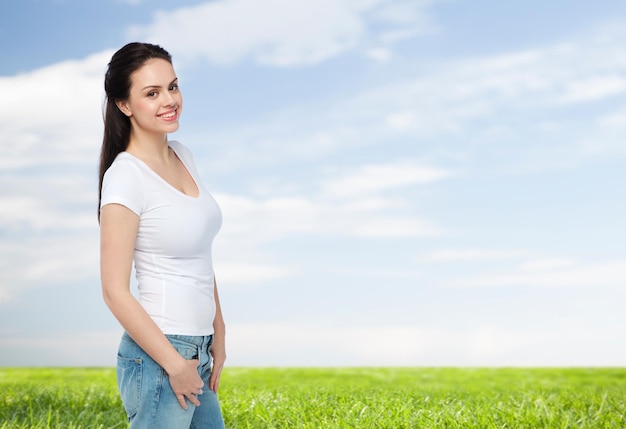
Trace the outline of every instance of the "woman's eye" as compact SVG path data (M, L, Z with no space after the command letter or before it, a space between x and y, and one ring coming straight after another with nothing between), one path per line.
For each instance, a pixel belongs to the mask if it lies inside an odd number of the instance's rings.
M173 91L177 91L179 88L178 84L173 84L170 86L170 90Z
M147 94L148 97L152 97L156 96L157 92L156 91L152 91Z

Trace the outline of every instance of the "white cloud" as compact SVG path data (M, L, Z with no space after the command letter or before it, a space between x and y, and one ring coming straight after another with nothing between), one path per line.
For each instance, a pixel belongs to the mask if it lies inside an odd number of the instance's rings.
M444 234L446 229L415 212L416 204L409 189L449 177L453 169L428 166L446 164L432 161L442 154L458 154L459 159L470 160L479 146L442 137L470 132L475 119L494 118L495 113L503 113L500 137L515 134L506 128L506 111L516 115L520 109L554 108L554 102L574 93L584 94L587 101L622 93L620 75L626 68L622 34L612 36L495 57L462 60L431 75L409 78L362 92L332 105L287 110L275 114L276 121L266 126L248 127L241 133L228 128L224 133L241 139L225 146L230 152L211 154L218 164L236 165L238 169L246 168L246 163L283 163L302 158L320 159L348 147L366 148L401 141L413 147L418 143L429 164L412 161L366 161L352 170L329 176L299 197L273 192L262 197L223 195L223 204L229 215L225 234L234 239L232 248L246 247L240 243L260 243L287 237L291 234L325 234L337 236L416 237ZM101 134L102 79L111 51L105 51L78 61L66 61L24 74L0 78L0 91L5 102L0 107L0 126L8 143L0 147L0 167L5 173L1 179L0 220L5 228L39 231L91 231L95 224L95 178ZM615 136L602 142L585 140L578 145L563 144L564 158L594 154L609 155L623 152L623 110L604 114L591 126ZM343 10L366 15L384 3L337 4ZM467 248L464 254L437 256L441 259L477 259L498 256ZM540 141L515 148L509 147L513 154L535 147L539 159L549 145ZM56 271L44 255L35 259L43 265L32 272L49 273ZM211 3L203 7L253 7L244 1ZM18 172L36 166L48 166L25 180ZM14 279L20 278L16 267L8 267ZM229 40L223 39L219 44L230 50ZM28 241L37 249L44 241ZM566 130L569 123L561 123L558 130ZM10 246L2 254L9 261ZM403 191L391 197L386 191ZM369 189L382 195L366 195ZM267 262L253 259L253 265ZM525 279L538 284L541 279ZM548 159L564 159L553 155Z
M100 132L102 121L103 82L105 70L111 54L107 51L90 56L82 60L67 61L51 65L31 72L9 77L0 77L0 91L3 95L3 101L0 105L0 127L3 131L3 139L11 144L0 145L0 167L4 170L60 163L64 165L85 165L85 163L96 163L101 137Z
M412 217L387 216L358 224L346 231L352 231L356 236L378 238L401 238L418 237L439 236L447 233L445 230L425 220Z
M330 195L341 197L351 197L357 195L366 195L409 186L426 184L438 181L452 176L452 172L439 168L425 166L406 160L399 162L385 163L361 165L351 172L327 180L325 184L325 191Z
M575 265L575 261L567 258L550 258L548 259L542 259L534 260L523 263L520 267L521 270L526 271L546 271L558 269L571 267Z
M223 194L217 194L216 196L228 221L220 234L224 236L223 240L225 247L229 243L246 243L247 248L253 243L280 240L295 235L340 236L361 236L394 238L437 235L443 232L441 228L419 217L398 214L388 211L397 204L392 200L373 202L367 199L361 204L339 202L322 198L280 197L256 198Z
M94 161L94 168L89 172L94 176L89 179L79 172L81 168L68 168L64 173L55 168L54 172L34 174L5 174L0 181L4 186L4 192L0 196L0 225L13 230L22 232L61 231L67 233L86 230L94 227L97 223L96 209L97 203L96 170ZM62 157L55 162L64 162ZM55 159L50 159L49 163L54 163Z
M490 325L450 328L435 326L409 326L382 325L375 327L330 326L326 324L280 323L240 323L232 322L228 324L227 339L228 367L255 366L261 367L304 366L588 366L620 366L626 358L621 344L626 340L623 330L608 326L602 333L574 323L567 326L567 335L555 327L529 327L523 330ZM56 366L115 366L115 355L122 332L121 327L108 330L91 330L87 332L58 333L53 336L30 336L4 331L0 332L0 349L5 351L0 358L0 366L40 365L42 353L46 356L46 364ZM320 344L333 352L320 354ZM30 361L29 356L37 357Z
M240 242L244 240L248 243L260 243L267 240L278 240L297 234L323 236L344 236L390 238L432 236L444 233L442 228L412 212L417 201L411 187L424 186L451 176L451 172L440 168L424 166L408 160L399 162L369 164L340 170L330 169L326 176L316 182L308 182L313 187L307 191L294 187L286 194L264 190L262 196L253 196L225 194L216 195L228 220L222 232L227 238L223 242Z
M593 157L625 154L626 118L620 98L625 91L626 39L623 28L564 43L500 55L428 63L424 69L417 61L394 71L394 79L334 100L330 96L310 106L285 106L281 112L262 112L264 124L234 123L208 138L225 143L211 154L211 167L240 181L217 196L225 212L224 230L218 235L216 264L219 278L234 286L302 277L301 270L284 262L285 250L274 241L295 242L299 234L332 241L353 237L401 238L429 237L447 232L421 202L422 191L460 171L478 172L509 171L512 164L551 166L556 163L581 164ZM6 144L0 145L0 274L0 300L8 301L37 287L97 278L96 172L101 133L102 79L111 52L101 52L79 61L66 61L24 74L0 78L0 124ZM372 0L306 2L237 0L213 2L156 16L153 25L136 29L137 35L158 38L189 68L193 59L206 58L216 63L253 62L276 66L314 64L352 52L384 62L397 59L393 44L432 29L426 13L429 2ZM311 326L290 320L283 324L228 324L233 364L319 364L319 344L342 353L322 355L321 364L407 365L424 364L618 364L626 358L616 345L626 339L619 329L586 329L583 323L548 332L541 326L518 332L500 325L448 328L429 326ZM460 272L437 274L455 276L449 284L470 287L577 287L622 290L626 282L626 262L615 259L600 263L584 263L562 258L537 258L526 251L469 247L428 252L428 246L441 244L428 239L419 244L420 260L448 262L472 261L519 263L510 271L498 264L481 277ZM63 354L77 352L67 344L83 344L87 335L55 335L54 344L41 338L1 340L0 350L21 350L15 356L57 353L54 362L77 363ZM94 355L114 356L118 333L90 333ZM306 167L318 179L291 180L279 166ZM248 185L258 171L280 187ZM332 173L305 163L333 163ZM396 281L399 270L367 267L378 275L387 269ZM353 167L340 169L343 150ZM207 163L208 152L195 151L198 159ZM409 160L397 161L398 154L410 154ZM506 219L509 212L496 213Z
M522 257L528 254L528 252L523 250L505 250L476 248L466 248L462 249L444 249L432 251L418 256L419 261L436 262L448 262L471 261L502 259L509 259Z
M436 326L395 326L357 327L302 324L283 324L271 323L229 324L227 341L229 349L229 364L235 366L345 366L545 366L618 365L625 356L619 342L626 338L618 329L609 329L598 338L596 332L573 326L566 337L552 327L529 327L523 330L486 325L471 327L444 328ZM319 353L319 344L333 353ZM586 347L592 341L597 347Z
M268 260L265 250L268 243L309 236L337 239L341 237L361 237L383 239L405 239L415 237L430 237L445 234L445 229L414 213L417 200L410 187L426 185L449 176L449 171L402 162L385 164L371 164L341 173L328 174L316 182L308 182L312 189L305 190L292 183L287 192L263 188L258 196L215 193L224 214L225 222L216 242L216 267L225 268L225 279L234 284L257 284L261 281L288 277L299 274L299 268L282 266ZM248 261L242 266L230 266L220 261L243 260Z
M417 33L430 30L432 25L425 12L431 1L365 0L268 0L261 2L253 0L221 0L167 12L156 12L153 23L146 27L134 27L129 34L132 38L146 40L162 44L182 58L191 59L202 57L216 63L233 63L251 58L258 63L273 66L290 66L317 63L361 47L367 50L370 39L376 39L377 24L383 23L408 37ZM387 44L392 42L391 37L383 37Z
M604 126L611 127L615 127L626 128L626 109L620 109L622 110L615 111L603 116L599 117L597 121L599 125Z
M279 279L287 278L296 274L293 269L267 264L257 264L245 263L237 264L229 263L227 258L217 255L215 258L216 274L219 278L220 283L228 284L229 288L244 285L259 285Z
M616 96L626 91L626 79L618 75L607 75L603 76L593 76L589 78L581 80L576 80L568 83L565 88L563 94L559 97L559 101L566 103L572 103L592 101L612 96Z
M53 335L42 335L37 333L26 336L22 333L10 332L0 332L0 347L3 351L0 361L0 366L40 366L44 364L48 366L91 366L114 367L116 363L115 356L122 333L122 328L110 330L91 330L83 332L57 332ZM111 373L113 380L115 377L115 369L111 368Z
M372 48L365 52L365 56L377 62L382 63L388 63L392 59L393 55L389 49L385 48Z
M551 287L579 288L577 287L594 288L607 287L622 288L626 287L626 261L618 260L586 265L578 265L566 264L538 267L529 266L534 270L528 270L529 265L523 265L521 271L505 274L497 274L478 277L469 277L449 281L448 284L452 286L469 287L537 287L542 288Z
M457 169L465 167L507 174L521 171L572 168L599 158L624 153L623 105L616 110L611 104L597 104L613 100L625 91L623 75L626 70L626 37L618 34L612 38L596 39L592 37L499 55L470 58L429 64L429 73L399 75L395 79L324 104L291 106L243 129L219 130L212 139L226 143L220 154L220 163L211 166L218 169L246 168L250 165L278 165L295 161L318 160L343 151L356 150L371 152L389 148L389 152L418 153L431 164ZM569 111L591 103L596 107L582 121Z
M11 300L13 296L12 291L10 291L8 287L6 285L2 284L1 286L0 284L0 303L5 303Z
M9 300L31 288L96 278L98 274L97 222L96 218L98 153L101 141L103 86L104 73L112 52L106 51L78 60L65 61L26 73L0 78L0 92L4 95L0 108L0 127L3 131L4 144L0 145L0 188L0 222L2 237L0 244L0 259L2 296Z
M82 234L72 234L68 231L59 233L48 231L30 235L28 231L16 233L12 236L4 236L0 242L0 283L3 287L3 294L8 300L32 287L47 287L76 282L98 280L99 262L98 231L94 221L94 225L91 230L87 230Z

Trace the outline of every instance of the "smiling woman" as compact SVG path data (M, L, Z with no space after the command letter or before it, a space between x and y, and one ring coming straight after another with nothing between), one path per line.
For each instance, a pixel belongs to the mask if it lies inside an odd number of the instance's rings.
M168 134L177 130L182 109L182 98L169 53L159 46L143 43L130 43L113 54L105 80L107 99L100 171L101 278L104 300L125 330L118 352L117 379L123 403L133 428L223 428L224 424L217 396L220 377L225 359L225 333L212 262L212 242L221 225L221 212L216 202L200 181L191 152L180 143L168 140ZM133 261L138 282L139 301L130 293L130 277Z
M120 111L130 118L131 126L131 138L129 143L140 144L144 139L144 134L150 134L163 135L177 130L179 117L182 110L182 98L178 86L178 81L171 63L163 59L155 58L149 60L138 70L132 74L133 83L131 87L130 96L126 99L117 101L116 104Z
M529 0L524 2L375 0L177 0L83 2L76 0L24 0L3 3L0 24L6 43L0 77L0 365L98 366L114 364L121 328L100 297L94 167L102 139L102 82L108 61L130 38L160 44L174 54L174 76L143 84L160 86L153 96L174 95L172 82L181 85L184 115L178 105L178 132L167 135L190 148L202 179L221 206L225 219L213 247L221 305L229 307L228 366L376 365L620 366L626 361L624 228L626 164L626 1ZM163 192L180 193L136 156L128 153L118 160ZM372 330L381 333L396 353L371 346ZM180 167L182 189L191 205L194 188ZM168 161L182 162L195 174L172 140ZM130 120L114 104L110 119ZM219 390L225 415L232 402ZM127 100L130 84L113 97ZM171 105L156 112L172 116ZM76 303L59 310L55 302ZM196 182L200 199L206 189Z

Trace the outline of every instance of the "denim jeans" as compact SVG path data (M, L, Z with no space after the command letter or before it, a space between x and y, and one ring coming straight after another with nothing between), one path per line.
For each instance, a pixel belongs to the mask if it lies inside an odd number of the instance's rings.
M184 410L180 405L169 383L168 377L164 370L134 342L128 334L124 333L121 340L118 353L117 374L118 385L123 403L129 419L131 429L224 429L224 424L217 395L208 388L212 359L209 352L213 340L212 336L194 336L166 335L172 345L185 359L199 359L198 371L205 384L202 395L197 396L202 405L197 407L187 400L188 409Z

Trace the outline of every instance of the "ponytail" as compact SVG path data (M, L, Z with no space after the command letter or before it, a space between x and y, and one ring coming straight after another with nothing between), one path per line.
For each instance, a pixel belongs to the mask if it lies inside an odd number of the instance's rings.
M119 153L125 151L129 143L131 128L130 119L117 107L117 101L128 100L131 84L131 75L150 59L157 58L172 62L171 55L164 49L159 46L146 43L133 42L126 45L120 49L113 55L106 72L104 85L106 98L103 115L104 123L104 128L99 167L98 208L98 221L100 217L100 208L104 175Z

